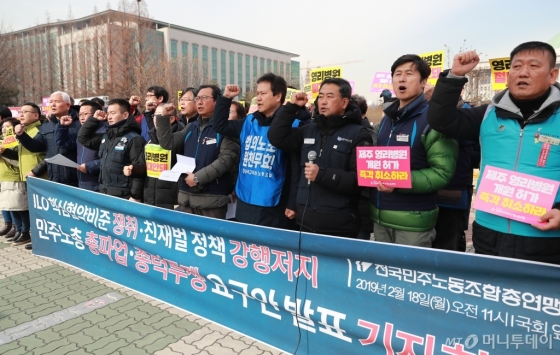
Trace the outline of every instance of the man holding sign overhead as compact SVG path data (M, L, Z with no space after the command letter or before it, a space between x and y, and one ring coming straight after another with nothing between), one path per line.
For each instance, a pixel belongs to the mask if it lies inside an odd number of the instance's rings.
M378 153L380 159L387 161L375 172L380 181L376 188L372 189L370 196L372 205L371 214L374 224L375 241L425 247L431 247L436 234L434 228L438 214L437 199L437 191L447 185L453 176L457 155L457 143L432 129L427 122L428 103L422 92L431 72L429 65L417 55L404 55L397 59L391 67L392 83L397 100L384 110L385 115L380 124L377 143L379 148L386 147L385 151ZM398 188L402 182L401 176L407 176L398 170L405 162L406 157L410 166L411 188Z
M428 120L435 129L458 139L481 140L481 165L479 183L474 205L477 210L476 220L473 224L473 242L476 253L560 264L560 198L557 192L560 175L560 132L560 86L556 81L559 69L555 68L556 54L554 48L544 42L529 42L518 45L510 54L511 62L506 89L494 97L491 104L469 109L457 109L456 104L466 80L465 75L475 68L479 61L479 55L473 51L461 53L455 56L451 70L441 74L430 102Z

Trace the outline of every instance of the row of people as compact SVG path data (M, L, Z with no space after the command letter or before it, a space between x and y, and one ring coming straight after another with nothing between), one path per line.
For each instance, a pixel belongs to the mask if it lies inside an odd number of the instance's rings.
M369 212L376 241L432 248L442 237L457 248L457 237L464 228L464 200L470 197L465 181L450 186L453 179L464 180L464 169L459 173L455 166L465 166L470 144L482 138L482 173L486 164L558 180L556 164L552 159L535 170L530 161L534 148L524 150L516 159L503 159L503 151L485 147L517 142L524 147L523 130L541 130L554 123L558 88L554 85L559 71L554 65L555 53L553 48L541 42L529 42L514 48L508 90L498 96L493 105L474 108L457 108L465 74L479 62L475 52L456 55L451 71L443 72L429 102L423 93L432 70L418 55L403 55L394 62L391 69L396 100L384 108L385 115L375 131L363 122L363 113L352 96L350 83L343 79L327 79L321 83L312 122L303 126L299 120L308 102L305 93L292 94L291 102L284 104L287 88L284 78L268 73L257 80L257 111L240 120L228 120L234 99L241 91L234 85L225 86L223 95L218 87L210 85L183 91L180 116L163 88L151 87L146 96L148 110L142 114L137 111L140 98L110 100L106 112L88 102L83 103L79 114L71 110L68 95L58 92L51 96L52 114L34 137L28 134L26 122L14 128L21 147L49 157L60 153L75 161L78 147L99 156L99 192L169 208L178 204L184 212L224 219L232 190L238 199L237 218L239 222L353 238L359 234L365 209L364 194L369 195ZM478 211L473 236L475 252L555 263L560 263L557 231L560 227L560 211L556 207L541 217L542 224L530 226ZM410 146L412 189L394 189L381 184L376 188L361 188L357 185L356 146ZM196 168L182 176L177 184L159 181L147 176L145 153L147 142L164 151L194 157ZM29 173L38 177L46 171L50 180L76 186L83 180L70 168L40 163ZM518 125L522 134L510 142L499 139L489 126L493 124ZM436 233L437 215L451 221L448 232ZM439 214L443 207L462 210L460 214ZM81 174L91 174L87 163L79 161ZM40 111L29 103L30 110L22 115L38 116ZM451 208L444 198L452 197ZM81 117L91 116L80 125ZM511 161L524 161L511 167ZM192 114L193 102L197 112Z

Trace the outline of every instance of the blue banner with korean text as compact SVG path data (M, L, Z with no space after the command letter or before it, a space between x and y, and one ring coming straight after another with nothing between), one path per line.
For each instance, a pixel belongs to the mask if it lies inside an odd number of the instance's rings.
M533 354L557 354L560 348L560 268L552 265L309 234L295 232L212 219L153 207L30 177L28 184L34 253L61 261L189 311L287 352L301 354L454 354L458 355Z

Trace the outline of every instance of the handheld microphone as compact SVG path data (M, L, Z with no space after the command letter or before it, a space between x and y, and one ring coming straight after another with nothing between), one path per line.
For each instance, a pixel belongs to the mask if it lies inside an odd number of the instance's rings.
M311 151L308 153L308 157L309 163L314 164L314 161L317 157L317 153L315 151ZM308 181L308 185L310 185L311 181L309 179Z

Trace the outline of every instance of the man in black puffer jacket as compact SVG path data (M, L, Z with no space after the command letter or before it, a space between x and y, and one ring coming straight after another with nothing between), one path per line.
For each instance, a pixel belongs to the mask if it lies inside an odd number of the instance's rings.
M143 195L144 178L124 176L123 169L126 165L142 165L145 141L141 136L141 127L129 113L131 105L124 99L114 99L109 102L107 113L99 110L83 124L78 134L78 141L87 148L94 150L99 150L100 163L99 192L117 197L128 199L132 201L141 202ZM105 134L96 134L99 122L106 120L110 123Z
M372 146L372 138L369 132L361 126L362 116L358 107L351 99L351 86L346 80L338 78L324 80L321 85L317 105L318 112L314 123L298 128L291 128L299 110L307 103L307 96L303 93L294 94L290 103L280 108L268 131L268 138L274 146L285 151L301 151L300 164L302 168L298 186L296 222L301 225L303 231L352 238L356 238L360 227L360 219L357 207L360 191L357 183L356 162L356 146ZM317 157L314 163L308 163L308 153L316 151Z

